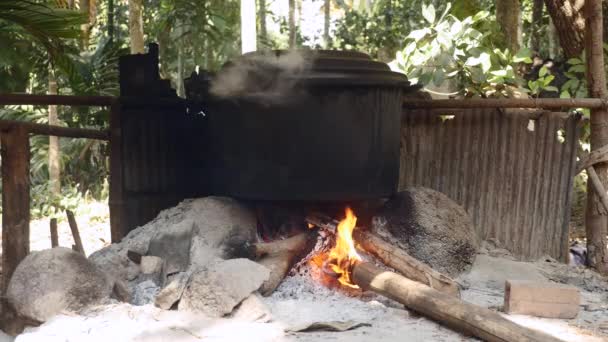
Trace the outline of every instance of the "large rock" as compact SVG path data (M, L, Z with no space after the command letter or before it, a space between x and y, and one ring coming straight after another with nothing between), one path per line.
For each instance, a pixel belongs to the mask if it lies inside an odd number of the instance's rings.
M194 273L184 291L178 306L178 310L201 312L211 317L220 317L230 313L241 302L260 287L269 277L269 270L263 266L247 259L231 259L216 262Z
M127 253L161 257L165 262L165 273L169 275L184 272L190 273L213 262L231 257L231 246L256 239L257 220L254 212L234 199L219 197L206 197L197 199L185 200L175 207L163 211L152 221L131 231L120 243L114 244L92 254L89 259L114 278L128 284L135 292L140 288L139 284L146 279L140 275L140 266L128 258ZM149 300L147 295L141 298ZM138 293L134 293L134 299Z
M442 193L426 188L416 187L400 192L390 199L372 220L374 229L379 233L405 250L414 257L426 263L434 269L453 277L469 269L474 262L479 246L479 241L473 223L466 211L462 207Z
M9 283L7 294L8 299L19 315L42 322L63 311L79 311L91 305L98 304L112 296L113 282L100 270L81 254L66 248L54 248L30 254L18 265Z
M174 225L170 229L157 231L157 233L150 241L148 249L148 255L161 257L165 262L165 270L167 274L171 274L185 271L190 263L190 258L189 258L191 243L193 228L196 226L192 220L188 219Z

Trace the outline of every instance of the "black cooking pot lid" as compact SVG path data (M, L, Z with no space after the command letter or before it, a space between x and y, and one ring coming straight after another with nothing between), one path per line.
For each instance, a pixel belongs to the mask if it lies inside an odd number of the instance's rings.
M386 86L409 87L410 83L404 74L392 71L386 63L375 61L367 54L354 51L326 50L285 50L259 51L247 53L233 60L226 63L218 73L218 75L231 72L238 73L246 72L250 74L259 74L261 79L267 81L273 81L277 78L297 80L307 84L320 85L333 85L337 86L352 85Z

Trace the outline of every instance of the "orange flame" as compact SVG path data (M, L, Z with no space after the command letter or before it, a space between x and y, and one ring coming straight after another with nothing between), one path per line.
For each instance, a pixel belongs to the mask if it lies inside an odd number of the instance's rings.
M327 264L333 272L339 275L338 281L342 284L354 288L358 288L358 286L353 283L351 277L351 269L353 265L362 260L355 248L352 235L353 231L356 226L357 218L350 208L346 208L346 217L338 225L336 235L336 244L334 248L330 250L327 261Z

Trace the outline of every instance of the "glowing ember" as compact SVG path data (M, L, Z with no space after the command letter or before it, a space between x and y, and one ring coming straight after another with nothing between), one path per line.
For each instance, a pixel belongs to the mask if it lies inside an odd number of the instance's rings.
M338 276L338 281L342 284L354 288L358 288L358 286L352 283L351 276L351 269L353 265L362 260L356 251L352 235L357 222L357 218L350 208L346 208L346 217L338 225L336 235L336 245L330 250L325 263L325 267L327 267Z

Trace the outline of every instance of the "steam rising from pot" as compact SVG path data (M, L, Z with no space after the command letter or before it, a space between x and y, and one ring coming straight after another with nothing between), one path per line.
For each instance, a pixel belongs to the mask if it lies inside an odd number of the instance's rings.
M275 52L271 52L264 54L247 55L225 66L211 82L210 93L219 98L245 97L258 100L262 102L279 102L296 94L296 86L300 77L311 69L312 64L313 52L292 50L286 53L279 54Z

